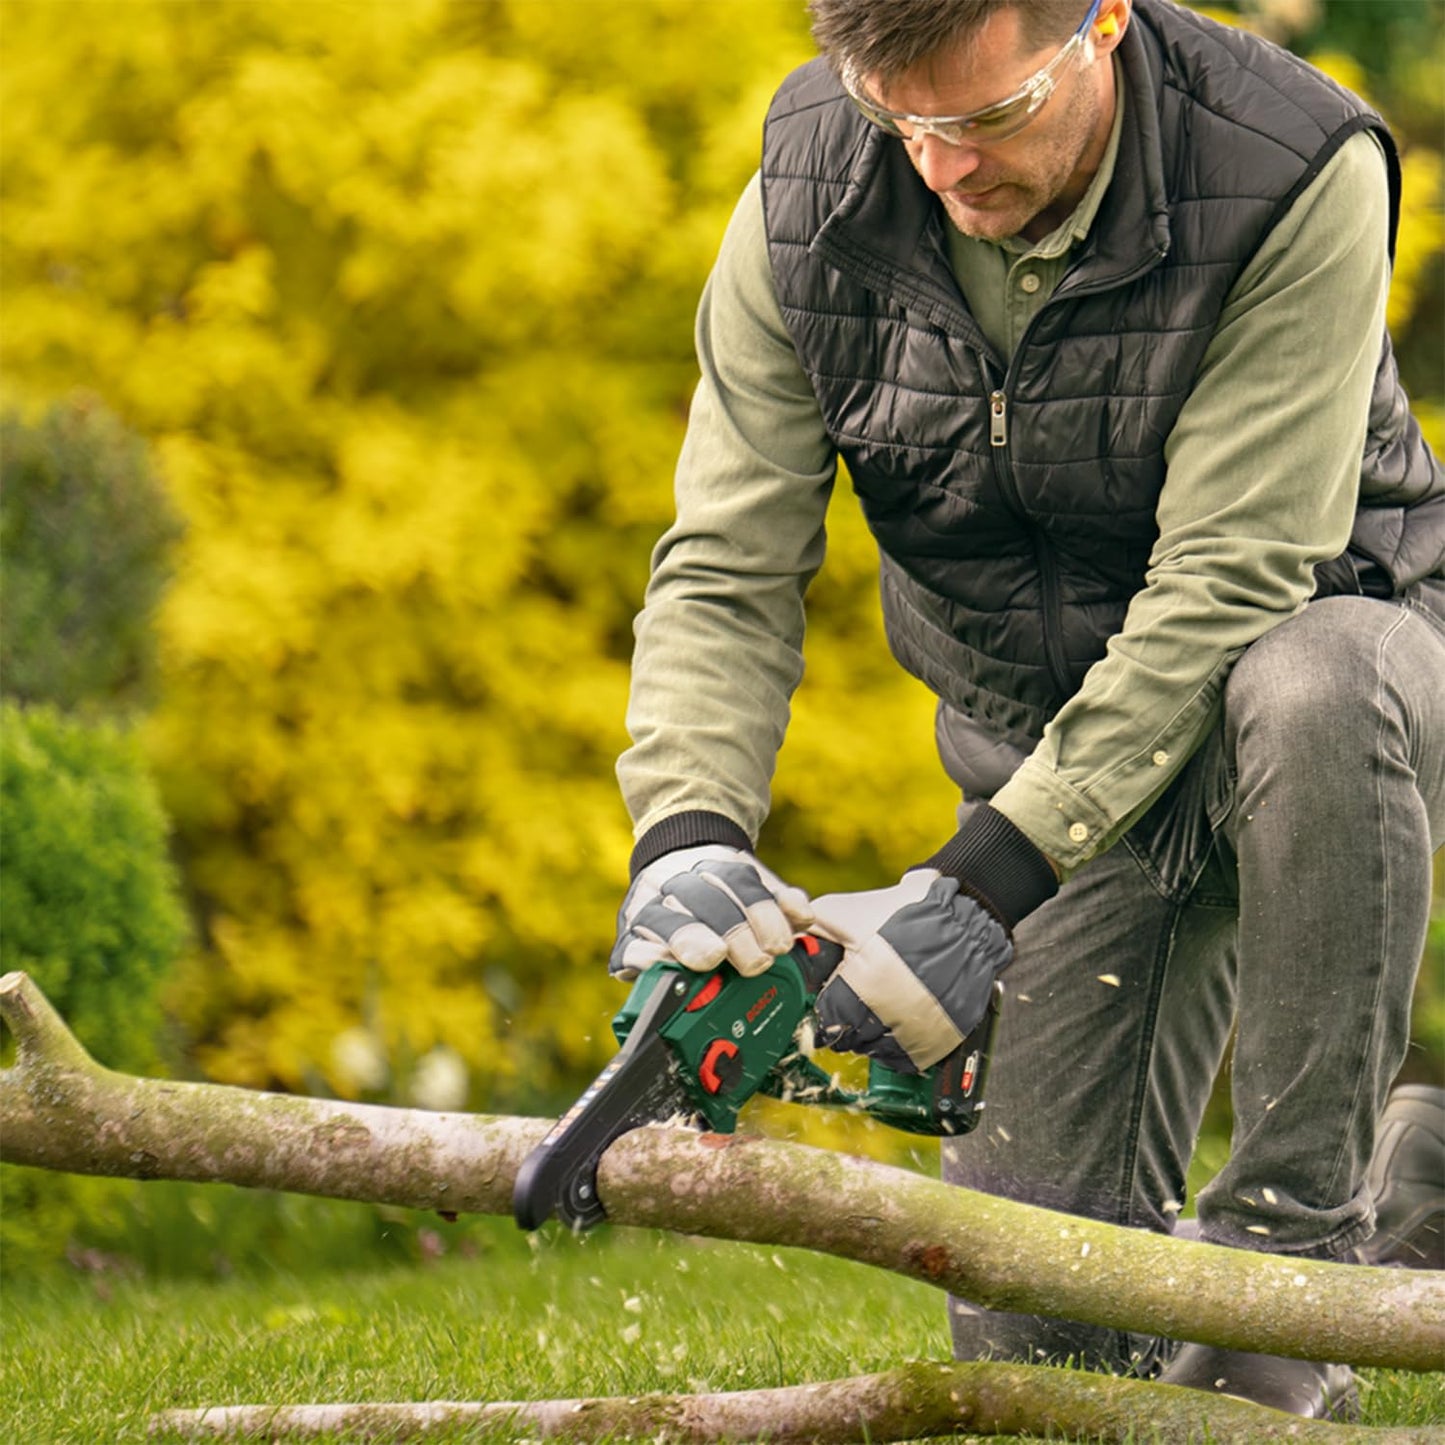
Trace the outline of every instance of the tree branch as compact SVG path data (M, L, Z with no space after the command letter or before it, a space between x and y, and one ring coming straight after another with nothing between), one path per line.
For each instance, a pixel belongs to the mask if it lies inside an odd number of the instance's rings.
M0 1157L9 1162L81 1174L223 1183L426 1209L494 1214L510 1212L512 1183L518 1166L549 1128L546 1120L430 1112L274 1094L216 1085L139 1078L106 1070L87 1053L27 974L13 972L0 977L0 1015L18 1043L16 1063L0 1073Z
M1426 1371L1445 1360L1445 1276L1423 1272L1335 1265L1214 1247L1088 1221L949 1186L899 1169L785 1142L652 1127L627 1134L608 1150L599 1172L599 1193L614 1222L823 1251L923 1280L990 1308L1024 1311L1270 1354ZM17 1062L0 1073L0 1156L10 1162L82 1173L219 1182L458 1212L509 1213L515 1171L548 1127L543 1120L425 1112L265 1094L221 1086L140 1079L107 1071L88 1056L26 975L0 978L0 1014L17 1039Z
M621 1140L602 1158L598 1191L611 1216L624 1223L811 1249L866 1263L942 1287L987 1308L1028 1312L1209 1344L1306 1359L1430 1371L1445 1361L1445 1279L1438 1274L1317 1262L1231 1249L1081 1219L966 1190L878 1163L762 1139L643 1130Z
M770 1445L841 1445L845 1442L913 1440L961 1433L1057 1437L1060 1433L1124 1445L1146 1438L1161 1445L1209 1440L1215 1445L1252 1445L1279 1440L1322 1445L1419 1445L1439 1435L1427 1430L1361 1428L1306 1421L1233 1398L1203 1395L1198 1391L1043 1366L914 1363L873 1375L793 1387L692 1396L670 1395L530 1402L244 1406L168 1412L153 1418L151 1435L189 1439L354 1438L416 1441L452 1433L460 1426L509 1428L520 1436L581 1442L625 1438L703 1445L722 1439L766 1439Z

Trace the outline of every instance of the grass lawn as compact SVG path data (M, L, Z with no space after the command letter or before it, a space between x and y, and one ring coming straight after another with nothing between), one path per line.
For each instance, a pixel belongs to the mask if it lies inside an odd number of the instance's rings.
M937 1291L863 1267L804 1253L608 1230L578 1239L554 1230L526 1239L506 1221L483 1219L457 1228L427 1221L421 1238L435 1257L428 1262L345 1272L255 1272L212 1281L141 1277L116 1269L9 1284L4 1292L0 1380L0 1441L65 1445L142 1441L149 1413L169 1407L352 1400L517 1399L652 1391L717 1391L793 1384L878 1369L912 1358L948 1358L943 1299ZM1445 1374L1419 1377L1373 1370L1362 1381L1367 1424L1445 1423Z

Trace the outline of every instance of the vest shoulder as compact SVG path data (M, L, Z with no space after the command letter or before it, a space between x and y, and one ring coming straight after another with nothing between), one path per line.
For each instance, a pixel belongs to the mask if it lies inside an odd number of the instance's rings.
M1378 118L1363 100L1305 61L1263 38L1210 19L1169 0L1137 0L1134 18L1155 57L1160 88L1227 122L1232 122L1300 154L1311 155L1339 130Z
M781 120L846 98L833 68L825 58L817 57L796 69L785 78L775 95L769 113L770 120Z
M780 176L809 177L816 180L844 181L856 158L857 149L869 127L847 96L830 64L821 57L801 66L784 81L774 97L764 127L763 170L765 178Z

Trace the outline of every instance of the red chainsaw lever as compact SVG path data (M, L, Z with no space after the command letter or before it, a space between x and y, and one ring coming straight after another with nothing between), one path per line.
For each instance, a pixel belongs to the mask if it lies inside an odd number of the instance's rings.
M712 1041L706 1048L699 1067L699 1079L706 1093L715 1095L721 1092L727 1085L736 1081L737 1069L728 1069L726 1061L734 1059L739 1053L738 1045L727 1039L719 1038ZM728 1077L719 1072L719 1065L723 1068Z

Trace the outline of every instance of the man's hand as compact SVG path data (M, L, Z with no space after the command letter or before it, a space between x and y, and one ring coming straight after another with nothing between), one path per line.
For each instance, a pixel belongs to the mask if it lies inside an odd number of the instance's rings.
M619 912L617 941L609 959L610 973L629 982L653 963L669 958L697 971L707 971L727 958L742 975L756 975L793 946L796 933L811 924L813 912L805 892L785 884L750 853L723 845L706 845L673 851L649 864L634 879Z
M844 960L817 997L818 1043L835 1050L864 1053L905 1074L921 1072L951 1053L985 1016L995 975L1013 959L1010 933L987 907L961 890L957 880L924 866L910 871L892 888L822 896L814 901L811 931L844 945Z

